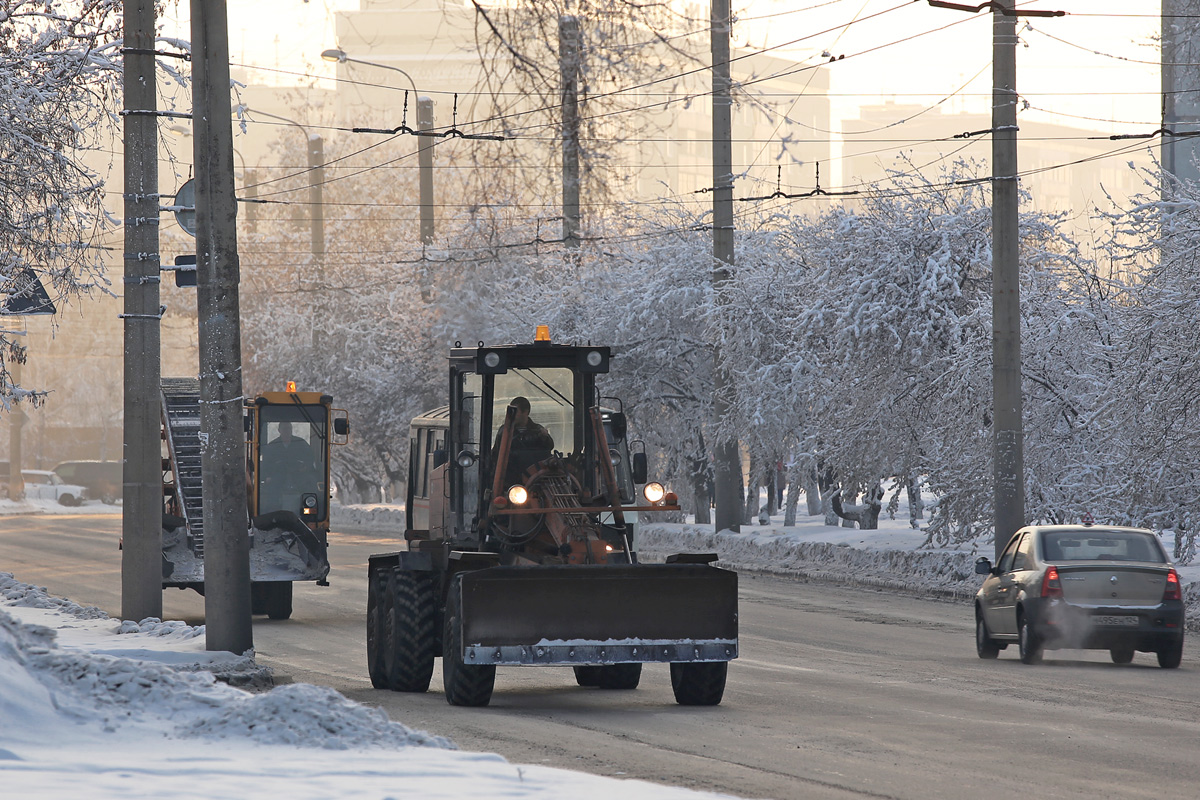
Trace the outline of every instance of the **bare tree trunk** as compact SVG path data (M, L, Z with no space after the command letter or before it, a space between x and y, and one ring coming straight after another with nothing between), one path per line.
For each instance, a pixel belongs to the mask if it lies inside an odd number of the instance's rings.
M882 506L882 500L884 493L882 486L877 482L866 495L864 503L860 505L843 505L841 492L835 492L831 498L832 508L836 515L842 518L843 527L853 527L857 522L859 529L870 530L878 529L878 521Z
M920 489L920 480L916 477L911 477L907 483L906 488L910 514L910 522L913 527L919 527L918 521L924 519L923 511L924 507Z
M795 463L790 466L788 477L787 496L785 507L784 527L794 526L796 522L796 513L800 494L802 490L802 477L812 470L808 467Z
M744 511L742 520L743 524L750 524L757 514L759 507L759 458L751 453L748 483L746 490Z
M691 459L691 483L693 491L695 523L699 525L711 524L711 517L710 513L712 496L710 489L710 479L707 454L702 450L699 456Z
M832 501L833 493L823 493L820 497L821 510L824 517L824 524L827 526L839 526L840 523L838 515L833 511Z

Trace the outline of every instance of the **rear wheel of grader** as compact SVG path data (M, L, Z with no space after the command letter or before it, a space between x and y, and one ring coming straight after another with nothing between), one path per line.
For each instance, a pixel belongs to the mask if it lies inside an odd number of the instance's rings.
M384 680L390 690L403 692L424 692L428 690L433 672L436 646L436 602L432 574L424 572L409 571L396 567L386 573L385 595L386 599L382 614L384 634L383 651Z

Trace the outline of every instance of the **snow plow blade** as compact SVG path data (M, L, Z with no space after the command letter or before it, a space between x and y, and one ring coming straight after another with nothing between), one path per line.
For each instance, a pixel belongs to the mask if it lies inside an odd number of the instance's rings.
M492 567L464 574L461 583L463 659L466 664L494 665L609 664L617 663L730 661L738 656L737 573L694 563L644 565Z

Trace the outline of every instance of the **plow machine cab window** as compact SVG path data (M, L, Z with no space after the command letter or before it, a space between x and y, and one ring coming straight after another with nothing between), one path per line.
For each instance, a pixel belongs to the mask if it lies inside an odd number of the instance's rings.
M447 455L451 470L452 487L450 494L453 504L454 526L460 536L473 530L479 507L482 465L480 457L482 444L479 439L479 430L482 408L482 389L483 379L480 375L455 371L452 386L455 401L451 403L450 438Z
M320 405L290 405L272 404L261 407L259 423L258 484L258 515L284 509L302 517L305 507L316 509L315 518L322 521L327 515L325 486L327 471L327 411Z
M522 425L514 431L504 483L506 488L521 481L523 474L531 465L548 458L553 450L569 456L577 451L575 439L576 411L573 400L575 377L573 370L558 368L515 368L504 374L496 375L494 381L490 436L491 448L490 467L494 467L498 454L500 439L508 408L515 398L525 397L531 405L527 421L521 420Z

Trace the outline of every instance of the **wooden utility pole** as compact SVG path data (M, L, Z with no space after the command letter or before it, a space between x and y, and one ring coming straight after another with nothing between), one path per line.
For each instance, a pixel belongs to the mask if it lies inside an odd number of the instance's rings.
M1016 68L1017 18L1012 12L1015 0L1002 0L1002 5L1011 12L1006 15L1001 8L993 8L992 190L993 362L994 543L997 560L1011 537L1025 522L1023 439L1023 403L1021 381L1021 338L1019 261Z
M207 649L243 653L253 647L251 615L245 449L240 341L239 268L236 233L236 202L232 137L227 10L225 0L191 0L194 154L196 177L196 230L199 334L203 497L203 528L205 532L205 608Z
M124 389L122 557L122 617L133 621L162 616L162 489L160 419L160 299L159 208L155 47L155 12L153 0L126 0L124 11L124 314L124 338L123 371Z
M579 248L580 215L580 123L578 103L578 86L580 50L580 33L578 16L564 15L559 17L559 47L560 59L562 126L562 198L563 238L567 248Z
M710 32L712 65L713 262L712 282L719 317L726 305L725 293L733 278L734 250L733 183L732 169L730 39L732 23L729 0L712 0ZM715 529L739 531L743 512L741 455L737 438L719 434L714 439L714 471ZM714 348L714 386L713 405L716 424L723 425L733 405L733 384L724 361L722 348L718 342Z

